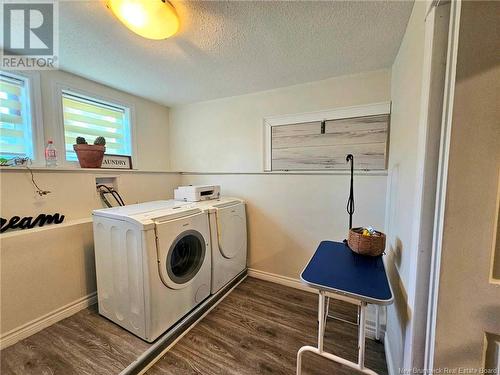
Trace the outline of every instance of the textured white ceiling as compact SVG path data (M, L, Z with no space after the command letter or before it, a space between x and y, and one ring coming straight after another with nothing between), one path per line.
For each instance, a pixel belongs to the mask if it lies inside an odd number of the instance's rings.
M60 1L60 65L63 69L125 91L168 105L173 105L258 91L329 78L335 76L390 67L398 50L413 4L407 1L363 1L291 2L265 1L261 2L209 1L189 2L173 1L181 20L181 30L175 37L161 41L147 40L129 31L111 14L102 1Z

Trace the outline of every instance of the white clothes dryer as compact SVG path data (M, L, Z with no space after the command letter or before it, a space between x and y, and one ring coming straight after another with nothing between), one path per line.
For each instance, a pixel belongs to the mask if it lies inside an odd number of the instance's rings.
M219 199L196 202L189 205L189 207L201 209L209 213L210 230L212 249L212 274L211 291L213 295L238 275L247 268L247 226L245 202L241 199L228 197L223 197Z

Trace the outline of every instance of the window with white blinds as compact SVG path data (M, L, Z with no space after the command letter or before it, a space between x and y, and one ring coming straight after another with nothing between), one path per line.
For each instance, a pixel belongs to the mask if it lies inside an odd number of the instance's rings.
M30 103L28 83L28 79L15 75L2 73L0 76L0 157L7 159L18 157L28 157L33 158L33 148L32 123L30 113Z
M96 137L101 136L106 139L106 154L131 155L131 134L129 116L129 108L119 105L103 101L64 90L62 93L62 102L64 126L64 131L66 155L66 160L72 161L76 161L77 157L73 149L77 137L84 137L89 144L93 143Z

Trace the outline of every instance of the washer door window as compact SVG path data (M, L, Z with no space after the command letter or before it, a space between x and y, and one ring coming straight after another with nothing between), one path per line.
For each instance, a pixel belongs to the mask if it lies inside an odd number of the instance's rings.
M165 266L169 277L175 284L185 284L194 278L200 269L205 258L206 246L202 235L198 232L194 230L190 230L180 234L172 244L168 252Z

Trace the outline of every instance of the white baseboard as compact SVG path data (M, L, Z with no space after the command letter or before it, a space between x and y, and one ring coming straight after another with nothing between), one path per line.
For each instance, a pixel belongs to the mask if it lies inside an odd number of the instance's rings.
M394 365L393 358L389 340L384 340L384 348L385 350L386 362L388 370L388 375L396 375L399 373L395 371Z
M39 318L33 320L4 334L0 338L0 349L3 349L42 330L43 329L80 311L97 302L96 291L49 313Z
M297 279L284 276L263 271L255 269L249 268L248 271L248 276L282 285L301 290L317 294L318 292L317 290L306 285ZM373 320L369 313L366 320L366 336L370 338L375 338L375 330L376 324L374 318ZM347 302L355 304L358 304L356 300L346 297L338 295L337 294L334 298L346 301ZM384 325L381 325L380 332L381 341L384 339L385 333Z
M248 276L263 280L290 287L296 289L298 289L317 294L318 292L317 290L306 285L297 279L279 275L259 270L248 268Z

